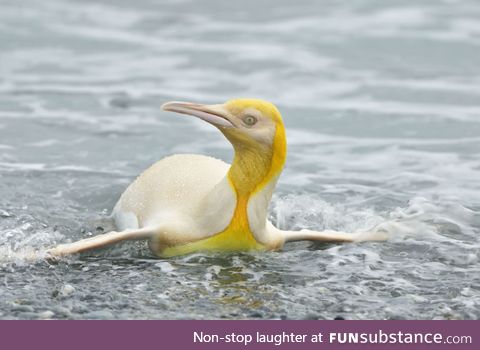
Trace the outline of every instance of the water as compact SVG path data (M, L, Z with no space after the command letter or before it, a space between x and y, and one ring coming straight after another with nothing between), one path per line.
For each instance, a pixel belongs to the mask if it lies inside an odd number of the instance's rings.
M0 318L333 318L340 315L348 319L475 319L480 317L480 14L480 3L475 0L453 1L359 1L340 4L334 1L244 1L240 2L186 1L66 1L2 0L0 6ZM38 250L100 232L96 220L105 218L126 186L145 168L170 153L203 153L230 161L232 149L215 128L187 117L160 112L159 106L170 99L214 103L241 96L265 98L277 104L284 116L289 140L289 158L271 207L271 219L282 228L326 228L353 231L392 219L403 223L387 242L343 245L291 243L281 252L223 255L195 255L165 260L153 259L144 243L128 244L67 259L55 264L30 259Z

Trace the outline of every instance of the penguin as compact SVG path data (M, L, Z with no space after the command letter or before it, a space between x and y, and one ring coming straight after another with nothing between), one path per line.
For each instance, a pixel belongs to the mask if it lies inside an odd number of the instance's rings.
M142 173L123 193L113 209L112 214L117 230L72 243L58 245L47 252L50 257L57 257L78 253L128 240L148 240L150 250L158 257L165 258L199 252L267 251L280 250L287 242L304 240L327 242L346 242L379 241L387 239L385 230L377 228L351 233L332 231L316 231L305 229L298 231L287 231L276 228L267 218L270 201L286 160L287 148L285 129L280 112L272 103L258 99L233 99L221 104L203 104L184 102L169 102L162 105L163 110L196 117L216 127L233 146L234 156L231 165L206 155L188 154L178 154L169 156L159 161Z

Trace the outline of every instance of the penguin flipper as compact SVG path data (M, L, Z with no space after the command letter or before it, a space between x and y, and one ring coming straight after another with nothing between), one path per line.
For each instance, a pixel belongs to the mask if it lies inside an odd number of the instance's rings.
M311 241L330 242L343 243L373 241L384 241L388 239L388 231L384 230L381 228L375 228L365 231L361 231L350 233L329 230L325 231L316 231L305 229L298 231L281 231L283 235L285 242L307 240Z
M147 227L139 229L127 230L118 232L116 231L111 231L107 233L84 239L72 243L62 244L46 251L47 258L56 258L83 252L104 247L127 240L138 240L151 238L153 236L158 232L158 228L154 227Z

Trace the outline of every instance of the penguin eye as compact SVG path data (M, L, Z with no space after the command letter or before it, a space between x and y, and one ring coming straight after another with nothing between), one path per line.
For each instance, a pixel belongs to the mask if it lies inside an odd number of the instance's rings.
M243 122L248 126L252 126L257 123L257 118L253 117L255 116L248 115L243 118Z

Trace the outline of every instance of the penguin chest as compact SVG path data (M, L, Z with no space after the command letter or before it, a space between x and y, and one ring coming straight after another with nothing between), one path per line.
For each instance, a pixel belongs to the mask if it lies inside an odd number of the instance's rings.
M244 229L237 228L228 228L224 231L208 238L184 244L173 246L160 247L160 250L155 253L161 257L168 257L191 254L197 252L225 252L240 251L265 250L264 246L255 240L252 233Z
M168 257L188 254L201 251L207 251L228 252L237 251L266 250L265 246L257 241L249 226L246 207L246 203L240 200L236 208L230 224L222 231L207 238L183 244L172 246L160 247L159 252L157 249L157 254L162 257Z

